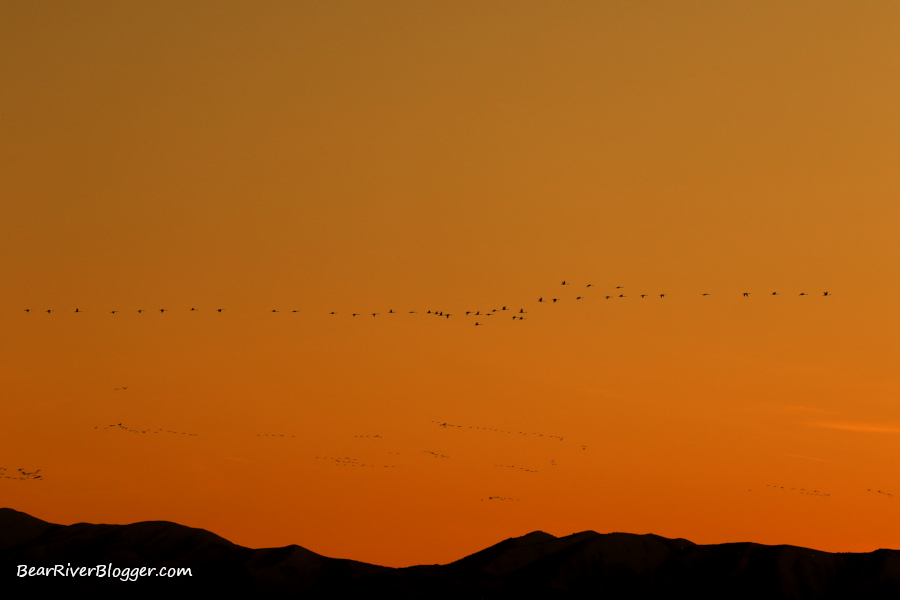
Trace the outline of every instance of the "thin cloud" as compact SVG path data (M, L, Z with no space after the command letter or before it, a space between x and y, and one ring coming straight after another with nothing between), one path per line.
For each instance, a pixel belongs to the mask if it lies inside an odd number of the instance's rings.
M783 456L805 459L816 461L826 462L834 464L846 465L846 463L825 459L818 458L799 455L788 454Z
M861 423L845 422L819 422L809 424L815 427L849 431L869 433L900 433L900 427L896 427Z

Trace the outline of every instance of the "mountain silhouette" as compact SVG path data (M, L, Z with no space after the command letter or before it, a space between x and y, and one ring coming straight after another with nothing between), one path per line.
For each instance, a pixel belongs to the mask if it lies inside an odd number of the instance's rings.
M4 507L0 511L0 564L3 586L13 597L49 593L98 598L126 597L131 598L344 598L363 597L425 599L488 598L611 598L674 597L716 599L882 599L900 597L900 551L883 549L868 553L831 553L784 545L772 546L750 543L698 545L687 540L623 533L600 534L591 530L559 538L539 531L504 541L449 564L392 568L323 556L296 545L258 550L239 546L207 531L160 520L122 525L80 523L65 527ZM75 568L111 564L113 568L191 568L191 576L169 577L147 576L129 582L110 577L17 576L19 565L48 568L58 564Z

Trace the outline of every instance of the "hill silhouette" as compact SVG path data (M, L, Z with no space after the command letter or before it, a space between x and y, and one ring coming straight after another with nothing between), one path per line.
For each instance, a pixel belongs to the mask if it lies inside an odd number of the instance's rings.
M208 531L163 521L116 525L80 523L68 526L48 523L18 511L0 508L0 563L4 588L17 597L42 593L77 594L87 597L171 598L194 597L297 598L375 597L396 598L620 598L665 597L764 599L900 598L900 551L883 549L868 553L831 553L790 546L769 546L752 543L697 545L687 540L623 533L599 534L591 530L559 538L539 531L504 541L449 564L392 568L323 556L296 545L281 548L253 549L239 546ZM133 582L109 577L16 576L18 565L88 567L111 564L115 568L154 567L190 567L191 577L142 577Z

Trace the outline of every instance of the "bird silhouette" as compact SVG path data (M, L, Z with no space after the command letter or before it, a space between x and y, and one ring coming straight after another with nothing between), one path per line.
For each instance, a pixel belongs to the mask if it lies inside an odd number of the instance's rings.
M827 291L823 293L823 296L829 296L829 291L828 293Z
M743 292L743 296L745 297L748 297L750 294L745 292L744 294Z

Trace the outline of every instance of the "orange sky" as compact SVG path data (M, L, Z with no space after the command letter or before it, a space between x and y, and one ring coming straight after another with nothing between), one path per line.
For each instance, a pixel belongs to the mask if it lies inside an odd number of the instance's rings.
M502 539L540 529L559 536L583 530L651 533L706 543L752 541L848 552L900 547L898 254L900 7L896 2L317 2L0 2L0 332L0 467L43 470L44 482L0 479L0 504L58 523L169 520L211 531L253 548L296 543L322 554L394 566L447 562ZM503 307L527 311L525 321L469 315ZM346 457L379 467L343 466L318 457ZM117 423L155 435L103 428Z

